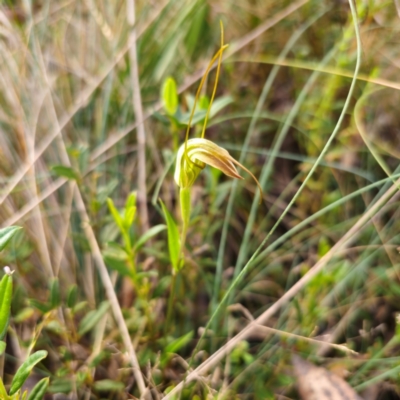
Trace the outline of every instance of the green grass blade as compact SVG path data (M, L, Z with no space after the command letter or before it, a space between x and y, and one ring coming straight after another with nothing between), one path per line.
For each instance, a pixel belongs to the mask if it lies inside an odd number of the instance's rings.
M2 252L9 242L14 236L21 228L22 227L14 226L10 226L0 230L0 252L1 250Z

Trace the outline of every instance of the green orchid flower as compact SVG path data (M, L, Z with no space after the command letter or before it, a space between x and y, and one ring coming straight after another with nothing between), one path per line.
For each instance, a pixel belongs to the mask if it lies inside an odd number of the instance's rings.
M238 172L235 165L237 165L250 174L259 186L258 182L254 175L245 167L230 155L227 150L219 146L210 140L203 138L194 138L189 140L181 146L178 152L174 177L176 184L182 189L191 187L202 170L208 165L218 169L231 178L244 179Z
M192 186L202 170L208 165L218 169L228 176L237 179L243 179L236 169L236 165L249 173L256 183L260 191L260 202L262 197L262 189L256 177L245 167L230 155L228 151L209 140L204 138L207 124L211 108L216 92L223 52L229 46L224 44L223 27L221 22L221 45L219 51L214 55L207 68L198 88L187 128L185 141L178 150L174 178L175 181L180 188L180 202L182 221L181 251L183 251L188 226L190 217L190 192ZM200 138L189 139L189 134L196 105L206 78L214 63L218 59L215 84L205 118L202 131Z

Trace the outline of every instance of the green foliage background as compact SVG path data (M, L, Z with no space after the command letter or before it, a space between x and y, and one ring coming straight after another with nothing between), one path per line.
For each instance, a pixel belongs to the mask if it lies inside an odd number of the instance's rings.
M234 345L228 355L210 365L203 377L187 383L181 398L259 399L298 398L290 357L295 353L329 369L339 370L359 393L374 389L394 395L400 385L398 361L400 276L398 207L399 199L399 52L397 44L400 11L397 1L359 0L356 4L361 41L361 67L350 104L337 135L299 197L222 305L223 297L280 217L311 169L337 125L355 71L357 48L354 22L347 1L185 0L135 2L139 78L144 114L148 224L143 216L137 177L139 171L134 104L131 48L132 29L127 20L127 1L64 0L6 1L0 7L0 227L23 226L0 257L0 264L15 270L12 312L5 353L0 358L0 373L8 390L17 369L32 348L50 353L32 372L34 382L49 376L48 398L58 392L75 399L127 399L141 396L120 320L114 318L119 304L146 386L157 399L183 381L189 369L199 367L258 316L280 303L265 325L293 336L288 336L260 327ZM175 153L184 139L185 124L202 72L219 47L221 19L229 47L225 53L215 104L219 104L207 127L206 137L225 148L257 176L263 188L263 199L259 205L256 184L243 173L244 181L233 181L207 166L192 188L192 215L185 246L185 266L174 275L169 236L159 198L168 210L168 226L180 225L178 189L173 179ZM176 81L179 94L175 117L162 106L161 89L169 76ZM105 262L118 302L111 299L99 264ZM201 102L204 112L214 84L215 72L210 72ZM305 275L310 276L286 302L278 303ZM200 135L202 107L190 137ZM205 333L204 328L219 305L221 309ZM307 275L318 263L324 263L320 273ZM355 235L344 242L349 231Z

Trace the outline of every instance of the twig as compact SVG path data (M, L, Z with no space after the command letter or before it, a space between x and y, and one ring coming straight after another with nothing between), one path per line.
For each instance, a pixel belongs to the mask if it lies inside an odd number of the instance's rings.
M127 0L127 20L131 30L129 37L129 41L131 45L129 49L130 67L130 75L133 94L132 98L136 124L137 124L137 145L138 167L138 179L137 184L138 188L137 199L139 213L142 225L141 226L143 232L149 230L149 223L147 205L146 171L146 140L144 126L145 117L144 117L141 96L139 77L137 51L137 45L136 47L137 38L135 24L135 0Z

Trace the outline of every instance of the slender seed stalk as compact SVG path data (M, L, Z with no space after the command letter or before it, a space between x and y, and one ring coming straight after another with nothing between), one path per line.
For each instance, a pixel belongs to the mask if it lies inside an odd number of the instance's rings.
M219 50L214 56L208 65L203 77L202 78L197 91L196 94L193 106L189 120L186 132L185 141L185 147L189 138L189 134L191 125L196 107L198 100L200 96L201 90L207 77L209 72L211 69L214 63L218 58L220 59L219 64L219 66L222 59L222 55L223 51L230 45L223 45ZM212 104L210 101L209 109L210 109ZM186 151L186 146L185 148L185 153Z
M208 120L211 109L212 104L215 97L217 87L219 78L221 63L222 63L222 59L223 51L228 45L224 46L224 34L222 21L220 21L221 35L221 39L220 50L217 54L219 53L218 65L217 66L216 77L214 86L212 94L210 101L205 118L201 135L201 138L204 138L205 134L205 130L207 125Z

